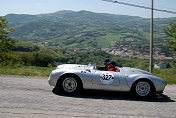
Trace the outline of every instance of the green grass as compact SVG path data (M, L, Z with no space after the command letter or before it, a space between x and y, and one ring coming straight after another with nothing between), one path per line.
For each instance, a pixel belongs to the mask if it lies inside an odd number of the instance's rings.
M107 34L107 35L103 37L105 38L109 41L122 41L120 39L121 35L119 34L109 34L111 33Z
M0 67L0 75L12 75L27 76L35 76L44 77L48 77L50 73L54 68L43 67L31 66L21 66L17 67L9 66L3 66L5 67Z
M176 70L174 69L154 69L153 75L154 74L156 76L161 78L165 80L167 84L176 84Z
M97 42L99 47L101 47L106 48L115 46L116 42L117 41L121 41L120 37L122 36L119 34L112 34L110 33L105 36L101 37L99 37L97 38Z
M109 43L105 38L99 37L97 39L98 47L101 47L108 48L110 44Z

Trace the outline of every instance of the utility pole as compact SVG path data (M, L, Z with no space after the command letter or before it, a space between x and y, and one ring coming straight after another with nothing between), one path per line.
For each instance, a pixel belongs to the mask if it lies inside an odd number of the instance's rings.
M150 26L150 61L149 72L151 72L152 74L153 70L153 0L151 0L151 13Z

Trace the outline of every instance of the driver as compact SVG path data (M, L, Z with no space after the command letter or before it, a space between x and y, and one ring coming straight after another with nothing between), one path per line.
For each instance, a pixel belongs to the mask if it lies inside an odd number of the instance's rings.
M108 58L106 58L103 63L105 66L104 71L107 71L108 69L108 64L111 60Z
M108 70L106 71L110 71L115 72L117 71L117 68L115 68L116 64L116 62L112 60L112 62L111 60L108 64Z

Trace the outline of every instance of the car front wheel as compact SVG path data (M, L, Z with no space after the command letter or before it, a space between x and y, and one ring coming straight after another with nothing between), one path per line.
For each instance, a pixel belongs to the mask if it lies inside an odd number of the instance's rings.
M142 80L137 82L136 82L132 88L132 90L133 94L134 94L139 97L141 98L145 98L150 97L153 95L153 87L150 83L150 82Z
M81 85L82 85L80 80L77 78L73 76L74 77L70 76L65 76L67 77L63 77L60 81L59 84L60 82L59 87L63 93L68 94L75 94L79 92L80 92L80 91L82 87Z

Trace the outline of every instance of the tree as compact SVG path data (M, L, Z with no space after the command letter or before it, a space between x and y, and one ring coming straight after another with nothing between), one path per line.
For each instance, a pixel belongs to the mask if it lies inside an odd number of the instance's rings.
M0 16L0 63L8 64L9 63L13 63L15 62L16 64L17 58L14 54L13 55L10 51L13 47L16 41L17 40L11 39L13 38L8 37L8 34L13 31L15 30L11 28L6 28L7 26L8 21L6 20L7 19Z
M170 21L170 25L165 28L164 29L165 33L169 36L167 39L168 44L168 48L176 55L176 21L175 23L171 22Z
M9 37L8 36L9 33L15 30L11 28L6 28L7 26L8 21L6 20L7 19L0 16L0 51L1 53L5 52L9 52L10 50L14 45L14 44L16 41Z

